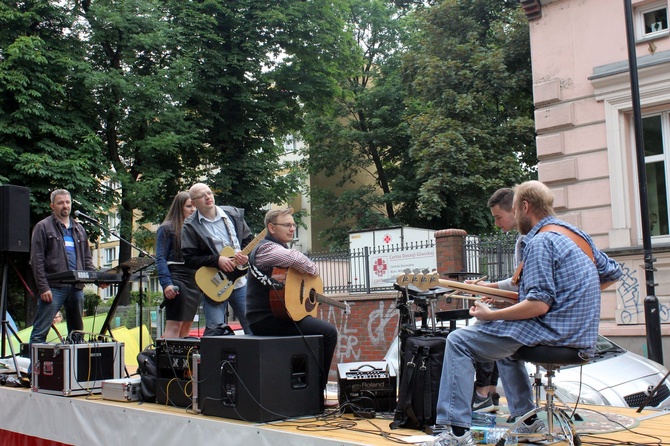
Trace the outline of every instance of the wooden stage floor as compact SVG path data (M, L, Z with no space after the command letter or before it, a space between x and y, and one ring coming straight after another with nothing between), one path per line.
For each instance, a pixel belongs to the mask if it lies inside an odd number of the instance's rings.
M286 445L304 446L309 445L339 446L356 445L430 444L431 438L416 430L402 429L390 430L391 414L379 414L373 419L356 418L350 414L340 414L337 409L328 409L321 415L267 423L252 423L197 414L189 410L157 404L103 400L100 395L65 397L36 393L24 388L0 387L0 446L63 445L124 445L141 440L146 444L183 444L191 446L224 442L227 446ZM645 410L638 414L632 409L603 406L581 406L578 411L585 419L584 425L576 424L579 432L595 427L597 434L579 434L583 445L595 446L631 444L642 445L670 445L670 411Z

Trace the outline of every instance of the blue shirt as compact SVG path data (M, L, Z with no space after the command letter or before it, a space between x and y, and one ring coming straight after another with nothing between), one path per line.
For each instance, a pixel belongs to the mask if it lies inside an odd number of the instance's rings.
M583 357L591 357L595 351L600 315L600 284L618 280L623 274L618 264L596 248L591 238L579 229L550 216L541 220L524 238L526 245L523 251L524 268L519 285L519 302L526 299L544 301L550 308L546 314L530 319L514 321L494 321L476 326L482 331L494 335L513 338L528 346L540 345L572 347L579 349ZM570 229L585 239L593 250L595 263L567 236L550 231L537 233L541 228L549 224L556 224Z
M68 261L68 266L69 270L77 270L77 258L75 248L75 241L74 241L72 225L67 229L61 222L61 226L63 230L63 238L65 249L67 255Z

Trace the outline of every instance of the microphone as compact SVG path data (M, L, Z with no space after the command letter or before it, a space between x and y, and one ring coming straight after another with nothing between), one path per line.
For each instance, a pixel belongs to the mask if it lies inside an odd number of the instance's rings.
M162 309L165 307L168 302L168 299L164 298L163 302L160 304L159 308ZM177 286L173 286L173 289L178 295L179 291L179 287Z
M75 216L89 221L98 224L100 224L100 222L96 219L92 217L85 214L78 210L77 209L74 213Z

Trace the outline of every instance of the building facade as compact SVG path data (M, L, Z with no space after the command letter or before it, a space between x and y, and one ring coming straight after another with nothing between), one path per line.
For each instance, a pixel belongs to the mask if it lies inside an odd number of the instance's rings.
M520 0L529 22L531 46L539 179L553 189L558 216L590 233L598 246L623 265L625 276L616 289L603 294L601 313L601 333L612 337L633 350L639 350L645 336L644 305L646 290L640 202L640 187L634 133L633 104L630 82L626 25L625 0ZM632 15L635 35L644 141L644 163L654 257L655 293L659 300L663 335L670 334L670 219L668 171L670 167L670 35L667 0L632 0Z

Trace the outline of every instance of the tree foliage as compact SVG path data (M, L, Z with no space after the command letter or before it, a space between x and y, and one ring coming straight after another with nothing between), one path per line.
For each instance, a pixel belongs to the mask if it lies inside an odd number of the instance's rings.
M339 81L341 92L327 109L308 115L305 132L311 172L337 178L334 189L312 190L313 208L335 224L325 235L332 247L345 244L347 231L374 228L397 224L434 228L457 227L472 231L490 230L493 226L485 201L496 188L512 185L529 177L534 165L534 135L528 25L517 2L493 0L422 2L395 2L379 0L358 0L351 3L348 25L358 44L358 61Z
M331 247L349 239L346 234L349 230L382 227L398 222L396 212L398 205L393 186L395 180L403 169L409 146L408 125L403 121L405 95L399 68L402 30L401 23L397 18L399 11L392 3L381 0L356 0L351 2L348 17L348 30L355 37L356 47L348 69L340 71L339 92L329 107L307 115L304 133L310 172L336 178L336 190L312 188L313 211L333 222L333 227L328 229L326 237Z
M31 190L31 208L33 221L49 212L49 192L55 188L65 188L78 193L81 199L109 203L109 196L99 181L107 170L102 149L102 142L91 119L92 97L83 85L90 73L85 62L85 48L81 41L69 32L75 19L61 3L43 1L0 3L0 183L29 186Z
M418 192L418 212L423 218L439 220L443 227L456 227L475 232L491 229L491 221L486 202L491 193L498 188L513 185L530 177L536 163L535 155L531 71L528 24L517 1L479 0L466 1L446 0L419 14L417 28L424 30L417 35L405 60L405 74L409 87L408 101L412 115L410 120L412 140L411 156L417 163L417 175L421 182Z
M132 242L135 219L142 214L142 222L160 222L175 193L198 181L208 182L217 194L217 202L248 208L251 222L261 223L261 209L269 202L283 202L298 191L300 170L280 163L285 136L300 130L302 107L315 108L336 90L330 73L348 51L338 2L285 0L215 0L186 2L179 0L117 0L59 1L34 0L26 2L3 2L0 8L0 133L1 181L28 185L33 191L36 219L48 214L47 193L55 187L67 187L86 212L103 217L115 205L121 222L120 236ZM130 245L121 244L120 261L130 256Z

